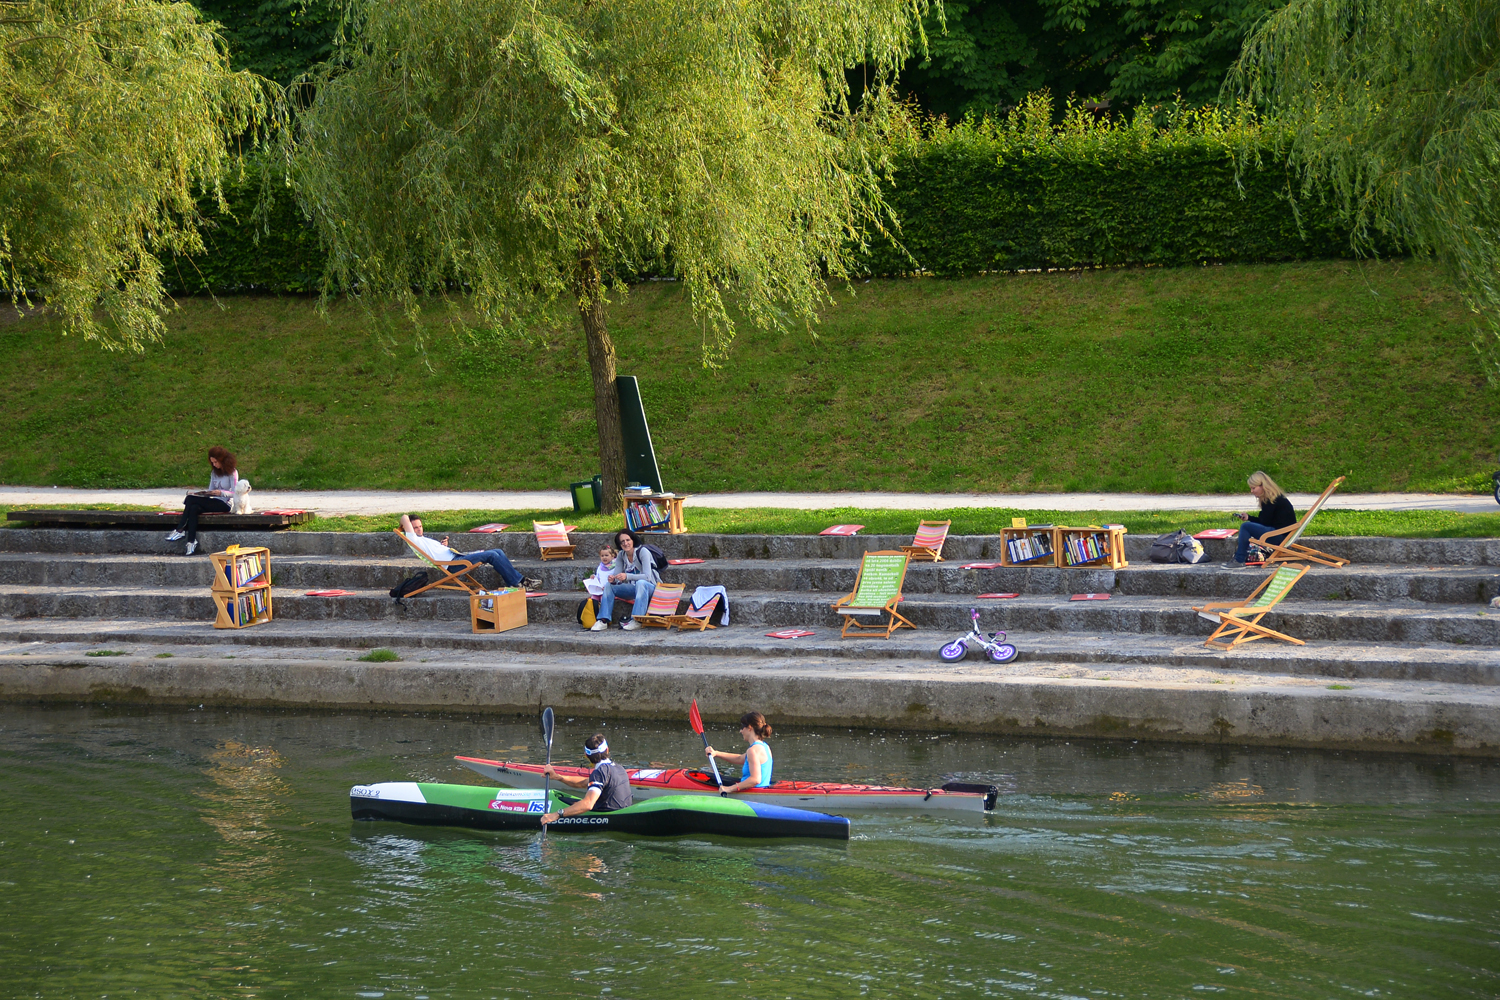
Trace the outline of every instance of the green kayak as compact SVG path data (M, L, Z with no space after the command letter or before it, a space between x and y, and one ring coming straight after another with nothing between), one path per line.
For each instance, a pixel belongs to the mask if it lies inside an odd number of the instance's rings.
M692 795L657 796L611 812L595 812L559 819L547 827L552 833L616 831L656 836L711 834L756 838L803 837L848 840L850 827L849 819L803 809L752 802L732 797ZM350 792L351 813L355 820L384 820L410 823L504 830L539 830L541 814L562 809L577 799L554 792L547 798L541 789L496 789L481 786L407 782L355 785Z

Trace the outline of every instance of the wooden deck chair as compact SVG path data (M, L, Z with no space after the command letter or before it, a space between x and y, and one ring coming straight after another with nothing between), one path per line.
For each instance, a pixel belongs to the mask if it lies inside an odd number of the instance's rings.
M651 597L646 614L633 616L642 626L670 628L675 624L679 604L683 597L684 583L670 584L657 583Z
M1219 628L1210 636L1204 645L1230 651L1237 645L1263 638L1273 638L1299 645L1305 644L1302 640L1277 632L1259 624L1260 619L1274 608L1290 591L1295 584L1310 568L1305 565L1284 565L1279 567L1259 585L1246 600L1235 602L1216 602L1193 608L1201 617L1219 623Z
M470 575L484 564L458 558L448 563L440 563L434 560L424 551L412 543L400 529L392 529L420 559L443 575L438 579L403 595L403 598L416 596L430 589L439 589L463 591L468 594L476 594L485 589Z
M534 522L534 531L538 545L540 558L545 561L555 559L573 559L575 546L569 542L567 530L563 521Z
M686 613L671 616L672 624L676 625L681 631L700 631L716 628L709 620L717 608L721 598L720 593L713 593L701 607L690 607Z
M1308 509L1302 518L1291 526L1272 530L1261 536L1257 543L1269 552L1265 560L1267 566L1280 562L1309 561L1336 568L1348 565L1349 561L1297 543L1298 539L1324 503L1345 478L1341 476L1334 480ZM1284 540L1275 542L1276 536L1285 536Z
M911 546L902 546L901 550L913 561L942 561L941 551L952 521L921 521Z
M853 592L832 605L837 613L846 616L841 637L850 636L850 629L882 630L886 639L899 627L916 628L896 611L900 599L909 557L904 551L888 551L865 552ZM879 616L889 614L889 621L885 623L867 624L857 620L856 616Z

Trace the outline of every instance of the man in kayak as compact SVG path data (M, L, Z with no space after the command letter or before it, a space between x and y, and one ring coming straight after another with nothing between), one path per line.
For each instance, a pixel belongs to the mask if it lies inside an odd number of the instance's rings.
M540 818L544 827L562 817L576 816L592 811L607 812L624 808L632 804L633 798L628 775L625 769L614 763L609 756L609 749L605 736L596 733L585 742L584 751L592 769L587 777L569 777L560 774L549 764L544 773L548 777L572 788L586 788L585 796L560 812L550 812Z
M748 745L744 754L734 754L716 750L710 746L705 748L706 756L742 765L741 780L733 785L723 786L722 794L730 794L749 788L770 786L772 779L773 761L771 751L765 740L773 734L771 727L761 712L747 712L740 719L740 735Z

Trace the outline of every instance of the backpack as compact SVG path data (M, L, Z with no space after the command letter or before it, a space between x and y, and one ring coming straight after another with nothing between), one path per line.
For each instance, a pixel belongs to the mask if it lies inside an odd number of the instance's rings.
M408 594L424 586L428 580L428 575L426 571L420 571L412 576L405 579L389 590L389 595L399 603Z
M651 553L654 565L658 573L659 579L664 582L668 579L667 571L669 564L665 552L659 547L652 543L642 543L642 548Z
M1159 536L1152 544L1149 554L1150 561L1158 563L1184 563L1191 564L1203 561L1208 557L1201 543L1182 529Z
M586 597L578 606L576 610L576 616L580 625L587 629L591 628L597 619L598 613L598 607L597 600L592 597Z

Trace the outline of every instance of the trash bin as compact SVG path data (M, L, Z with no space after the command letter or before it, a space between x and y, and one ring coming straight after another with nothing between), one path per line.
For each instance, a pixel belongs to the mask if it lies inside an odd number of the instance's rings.
M599 479L575 482L570 485L573 503L573 508L576 513L592 513L598 510L599 506L595 484Z
M601 476L597 475L592 480L593 497L596 510L602 510L604 498L604 488Z

